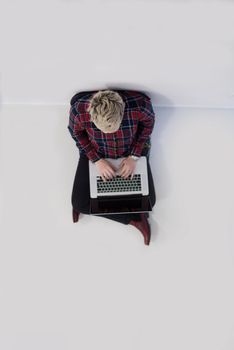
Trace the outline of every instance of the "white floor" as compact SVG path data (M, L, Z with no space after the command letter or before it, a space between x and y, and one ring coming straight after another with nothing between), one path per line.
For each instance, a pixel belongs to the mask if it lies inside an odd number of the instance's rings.
M68 117L68 106L8 106L1 107L0 128L0 196L1 200L0 223L1 234L0 255L0 349L5 350L91 350L95 349L106 350L233 350L234 346L234 206L233 202L234 194L234 110L216 110L160 108L152 137L151 165L155 183L157 201L150 219L152 234L151 246L147 247L143 244L143 238L134 227L122 225L103 218L83 215L77 225L72 222L70 197L78 158L78 151L67 129Z

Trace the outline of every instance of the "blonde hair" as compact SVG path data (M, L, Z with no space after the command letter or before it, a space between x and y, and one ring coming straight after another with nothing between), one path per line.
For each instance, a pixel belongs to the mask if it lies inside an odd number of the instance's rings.
M106 133L111 133L116 131L119 129L123 116L124 112L125 104L121 96L116 92L109 90L99 91L93 95L89 102L88 111L91 117L91 121L101 130Z

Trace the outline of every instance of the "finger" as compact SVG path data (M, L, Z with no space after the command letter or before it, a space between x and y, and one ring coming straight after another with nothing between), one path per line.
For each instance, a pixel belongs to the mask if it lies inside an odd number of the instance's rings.
M121 161L120 166L121 167L123 167L125 163L125 159Z
M132 180L135 174L134 168L131 172L131 180Z
M110 174L114 174L115 173L115 169L108 165L105 170Z
M108 170L108 174L110 174L111 178L115 176L115 171L111 168L109 169Z
M105 168L105 172L109 174L110 175L114 175L115 173L115 172L111 166L109 165Z
M109 176L106 172L104 175L104 176L107 182L109 180Z
M111 178L115 177L115 173L113 169L112 168L109 172L110 178Z
M108 173L105 173L105 177L107 180L111 179L112 176Z
M110 171L116 172L117 169L116 169L114 165L108 162L107 163L107 169L112 170Z
M111 176L107 170L105 169L103 173L103 175L105 178L107 180L111 178Z
M131 179L131 178L132 173L130 169L127 174L127 178Z
M129 168L129 166L128 168L127 166L123 168L123 172L125 175L130 173L131 172Z
M101 175L103 181L106 182L105 176L103 175Z
M124 176L126 174L127 170L126 168L122 168L120 172L120 176Z
M124 170L121 166L118 170L120 176L123 172Z
M111 165L111 169L115 172L117 171L117 168L113 165Z
M125 159L120 162L122 163L120 163L118 168L117 171L122 171L125 165Z
M122 173L122 177L126 178L125 179L129 176L129 172L126 170Z

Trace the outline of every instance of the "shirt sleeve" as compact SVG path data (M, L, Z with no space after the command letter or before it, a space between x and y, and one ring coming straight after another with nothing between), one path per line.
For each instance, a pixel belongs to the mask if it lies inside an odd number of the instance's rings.
M71 106L70 111L69 118L69 122L68 129L72 137L76 143L76 145L82 153L85 153L89 159L93 162L95 162L101 158L98 154L96 150L89 139L86 131L82 126L82 124L79 119L77 111L76 111L74 106Z
M145 143L152 133L155 121L155 114L153 109L152 104L150 99L144 99L144 101L141 107L141 113L140 113L138 126L136 139L133 145L131 153L133 155L140 157Z

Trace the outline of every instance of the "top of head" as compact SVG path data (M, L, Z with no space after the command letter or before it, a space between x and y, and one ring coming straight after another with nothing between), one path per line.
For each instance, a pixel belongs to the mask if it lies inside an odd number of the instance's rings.
M99 129L105 133L112 133L118 130L120 126L123 116L124 112L125 104L121 96L116 92L109 90L99 91L92 96L89 102L88 112L90 112L91 120Z

